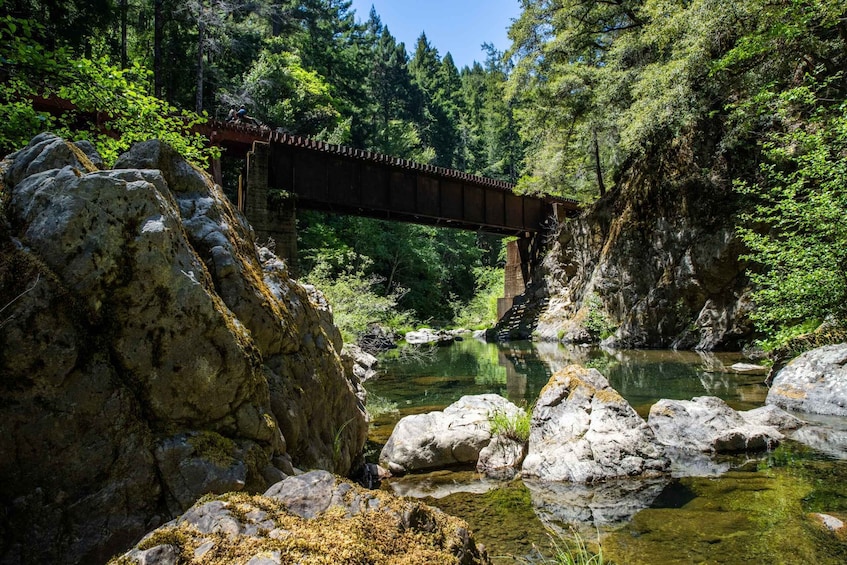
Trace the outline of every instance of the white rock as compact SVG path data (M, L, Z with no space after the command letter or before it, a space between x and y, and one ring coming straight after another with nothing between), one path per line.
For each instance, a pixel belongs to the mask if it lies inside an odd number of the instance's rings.
M522 470L522 476L547 480L586 483L617 477L657 475L667 469L669 462L646 423L597 370L572 365L555 373L542 391L533 411L528 451Z

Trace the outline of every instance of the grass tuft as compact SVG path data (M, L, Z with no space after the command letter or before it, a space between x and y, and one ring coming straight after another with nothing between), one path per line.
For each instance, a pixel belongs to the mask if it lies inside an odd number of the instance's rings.
M488 414L488 419L492 436L502 436L522 443L528 441L530 433L531 414L520 407L515 414L511 415L502 410L498 409Z

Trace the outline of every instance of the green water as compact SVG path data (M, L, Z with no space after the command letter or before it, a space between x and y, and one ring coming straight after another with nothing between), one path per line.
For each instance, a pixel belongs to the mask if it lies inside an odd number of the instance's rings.
M606 558L618 564L753 563L847 563L847 532L833 533L823 527L816 513L828 514L847 522L847 463L793 442L786 442L773 453L719 460L721 474L701 477L668 478L650 482L623 481L590 488L581 485L489 482L472 471L452 470L393 479L385 486L398 493L416 497L466 520L497 563L537 562L540 553L551 554L551 533L559 546L576 531L589 542L601 541ZM397 409L374 419L370 436L376 447L385 442L397 420L405 415L442 409L465 394L497 393L518 404L531 405L553 372L571 363L596 367L643 417L658 398L688 399L702 395L720 396L736 409L748 409L763 405L767 390L760 375L736 374L728 367L743 360L739 354L705 354L665 351L605 351L601 349L525 343L500 346L467 339L452 346L413 353L399 352L381 360L380 379L366 383L366 389Z

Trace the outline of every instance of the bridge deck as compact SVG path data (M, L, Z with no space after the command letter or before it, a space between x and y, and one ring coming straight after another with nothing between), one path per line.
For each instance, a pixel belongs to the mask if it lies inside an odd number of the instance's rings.
M511 183L362 150L240 124L225 124L213 121L210 125L214 132L210 136L213 142L242 144L251 140L267 142L270 147L268 178L269 189L295 195L297 208L367 216L384 219L483 231L505 235L519 235L541 231L546 227L554 213L554 205L563 207L567 214L578 210L577 201L516 195Z

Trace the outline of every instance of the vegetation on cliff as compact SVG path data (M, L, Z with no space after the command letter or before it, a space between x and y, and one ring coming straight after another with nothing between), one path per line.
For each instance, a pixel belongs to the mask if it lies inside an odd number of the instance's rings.
M527 190L578 196L587 202L614 188L621 209L672 211L698 201L713 202L701 210L722 217L741 211L736 220L754 276L755 321L763 334L783 338L808 326L808 321L844 323L844 259L847 247L841 225L845 210L845 95L847 91L847 11L841 0L697 0L681 3L658 0L628 0L599 3L586 0L526 0L522 14L511 29L515 67L508 84L523 136L529 147L520 186Z

